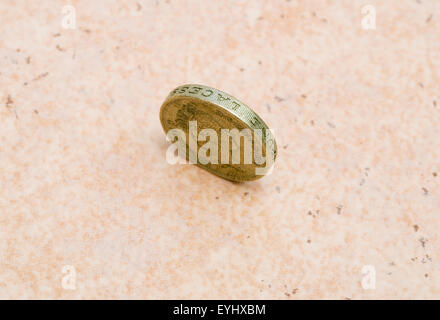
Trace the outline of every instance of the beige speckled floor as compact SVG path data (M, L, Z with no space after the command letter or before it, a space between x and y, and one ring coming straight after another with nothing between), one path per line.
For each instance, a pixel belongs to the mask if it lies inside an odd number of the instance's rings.
M62 29L64 1L0 1L0 257L0 298L259 298L284 299L311 298L361 299L382 298L440 298L440 2L435 0L339 1L208 1L202 0L70 1L76 10L76 30ZM159 106L170 90L183 83L203 83L230 93L253 107L275 131L280 151L273 174L253 183L232 184L193 166L170 166L165 160L166 143L158 117ZM376 30L363 30L361 9L366 4L373 4L377 15ZM366 277L375 280L375 289L364 285Z

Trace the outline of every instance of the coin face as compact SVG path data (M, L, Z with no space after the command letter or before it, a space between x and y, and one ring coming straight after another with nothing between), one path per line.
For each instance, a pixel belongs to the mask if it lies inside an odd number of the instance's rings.
M163 128L173 143L179 144L178 151L183 150L183 157L188 161L195 164L220 177L233 181L247 181L259 179L267 173L275 160L277 152L276 143L271 131L259 116L243 103L226 93L206 86L194 84L178 86L168 96L160 109L160 120Z

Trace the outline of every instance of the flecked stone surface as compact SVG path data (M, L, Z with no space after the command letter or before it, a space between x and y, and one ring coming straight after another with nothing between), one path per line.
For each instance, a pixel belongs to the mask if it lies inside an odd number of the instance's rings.
M282 299L315 298L357 299L386 298L440 298L440 2L435 0L341 1L206 1L202 0L76 1L0 1L0 267L0 298L159 298L256 298ZM280 151L273 174L253 183L233 184L192 165L172 166L165 161L166 143L158 117L160 105L170 90L183 83L202 83L228 92L251 106L275 131ZM377 14L375 31L362 29L362 6L372 4ZM62 28L63 8L68 3L76 9L76 30ZM364 286L373 274L361 272L375 269L375 290Z

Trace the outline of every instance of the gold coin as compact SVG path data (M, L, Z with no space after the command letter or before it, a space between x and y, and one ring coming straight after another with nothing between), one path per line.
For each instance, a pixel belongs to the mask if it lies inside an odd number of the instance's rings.
M206 86L194 84L186 84L178 87L170 92L160 109L160 121L165 132L172 141L180 145L178 150L183 152L185 159L223 178L234 181L248 181L260 178L269 171L276 157L277 151L276 143L272 133L262 119L246 105L225 92ZM178 138L183 136L182 141Z

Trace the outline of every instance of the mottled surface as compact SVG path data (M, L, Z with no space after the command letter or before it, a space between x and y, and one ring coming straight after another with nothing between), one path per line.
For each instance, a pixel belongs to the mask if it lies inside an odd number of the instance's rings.
M285 299L308 298L440 298L440 2L435 0L339 1L177 1L71 1L76 10L76 30L61 28L63 1L0 1L0 264L0 298L262 298ZM192 165L171 166L165 160L166 143L157 112L170 90L183 83L202 83L228 92L249 105L275 130L279 151L274 173L253 183L233 184ZM376 30L364 30L361 26L363 5L373 3L377 12ZM373 266L376 272L376 289L363 289L362 267ZM75 290L67 290L63 277L72 277L72 269L63 275L63 266L72 266L76 272Z

